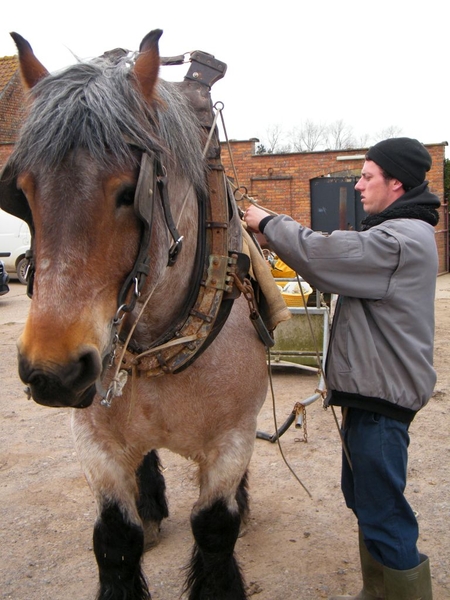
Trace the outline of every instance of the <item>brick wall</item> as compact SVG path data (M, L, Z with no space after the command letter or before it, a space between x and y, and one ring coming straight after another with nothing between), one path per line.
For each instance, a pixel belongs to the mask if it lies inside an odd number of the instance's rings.
M24 91L19 71L18 56L7 56L5 57L0 57L0 169L4 166L13 150L13 145L16 140L26 112L26 95Z
M222 143L222 159L227 174L236 185L236 174L238 185L246 187L249 195L274 212L287 214L309 227L311 222L310 180L317 177L359 175L364 158L356 158L364 155L367 149L259 155L255 154L257 139L245 141L231 141L230 146L233 160L231 161L226 143ZM444 197L444 164L446 143L439 144L425 144L432 157L433 165L427 176L430 186L430 190L438 196L443 203ZM447 205L440 208L441 217L440 222L436 228L436 239L440 264L439 269L441 273L448 271L448 218Z
M2 168L7 161L14 147L13 144L0 144L0 169Z

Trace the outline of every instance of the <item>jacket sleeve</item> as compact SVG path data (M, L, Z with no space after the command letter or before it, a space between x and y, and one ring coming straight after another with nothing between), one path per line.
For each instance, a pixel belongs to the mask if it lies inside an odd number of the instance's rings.
M301 277L321 291L353 297L382 300L388 292L391 279L399 263L400 245L396 237L385 230L374 228L364 232L350 231L335 231L329 235L324 235L301 225L288 216L280 215L266 223L264 233L271 247L282 260L298 273Z

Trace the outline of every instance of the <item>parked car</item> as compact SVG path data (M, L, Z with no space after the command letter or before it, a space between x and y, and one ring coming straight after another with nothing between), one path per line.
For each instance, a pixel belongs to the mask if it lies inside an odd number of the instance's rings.
M9 292L9 285L8 287L9 276L4 266L4 262L0 260L0 296L1 296Z
M20 219L0 209L0 257L4 262L4 266L11 278L17 278L22 283L26 283L26 271L28 262L25 256L26 252L30 248L31 238L28 225Z

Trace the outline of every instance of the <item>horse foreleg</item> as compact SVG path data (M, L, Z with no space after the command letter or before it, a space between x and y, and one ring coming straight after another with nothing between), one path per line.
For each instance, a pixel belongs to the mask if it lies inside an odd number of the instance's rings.
M165 491L166 489L164 478L161 471L161 467L159 457L157 452L153 450L145 456L137 472L137 476L139 491L138 512L143 522L144 530L144 552L159 543L160 526L163 518L167 518L169 513Z
M238 537L241 519L237 506L230 510L224 499L216 500L209 508L204 508L191 517L191 525L195 541L185 588L190 600L245 600L246 596L243 578L238 564L234 555L234 547Z
M94 550L98 566L100 586L96 600L150 600L151 596L141 569L141 559L144 549L144 532L142 527L128 520L117 503L109 501L102 508L98 519L95 525L93 538L94 544Z
M93 545L99 573L99 588L96 600L149 600L151 596L142 571L141 562L144 549L144 532L141 518L138 512L139 490L137 472L143 456L128 445L128 452L124 451L125 444L121 444L116 440L119 436L110 426L110 414L99 405L99 411L74 411L72 415L72 429L76 447L85 476L97 503L98 512L93 534Z
M188 593L189 600L246 600L246 596L244 580L234 552L235 545L240 532L241 523L248 515L247 468L253 445L253 435L249 429L248 435L240 433L225 436L225 441L217 445L216 449L199 466L200 495L191 516L191 526L195 542L190 562L184 591Z

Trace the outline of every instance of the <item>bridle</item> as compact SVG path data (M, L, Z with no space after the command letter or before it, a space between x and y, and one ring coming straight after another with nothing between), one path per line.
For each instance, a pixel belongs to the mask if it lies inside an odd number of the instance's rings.
M155 198L159 195L166 224L173 241L169 251L167 264L169 267L174 265L182 247L183 236L180 236L174 222L171 212L167 188L167 175L158 153L151 156L146 152L142 152L139 175L134 198L134 211L141 224L141 235L139 245L139 250L132 269L128 275L118 295L118 312L131 312L135 307L136 302L144 287L150 268L150 262L149 253L151 241Z
M200 60L193 65L185 79L179 86L196 113L207 137L204 154L207 165L206 175L208 192L197 191L198 222L197 247L189 290L182 309L166 331L148 347L139 346L135 339L121 330L121 324L125 315L133 311L144 286L150 267L149 260L153 217L156 198L160 200L166 226L172 239L167 262L168 268L174 264L182 248L182 241L172 217L167 189L167 174L158 155L142 154L140 169L134 200L134 210L142 225L140 244L136 260L119 293L117 312L112 321L109 349L109 367L116 363L116 373L107 391L103 390L100 382L97 382L97 389L106 405L110 405L111 389L117 384L119 371L146 370L148 374L157 375L177 372L190 364L215 337L229 314L234 298L240 293L233 284L235 274L247 270L246 257L228 256L230 215L230 197L220 158L220 150L210 96L210 85L225 73L226 65L203 53L195 53ZM142 314L142 308L127 324L133 330ZM201 60L206 65L201 82L197 81L203 66ZM147 291L147 303L150 296Z
M142 295L150 267L150 251L155 203L159 197L165 223L172 240L167 261L167 267L173 266L182 248L182 241L172 217L167 187L167 175L158 153L141 152L140 168L133 203L135 213L141 225L139 244L136 258L118 293L116 313L111 321L110 332L104 362L106 368L115 362L117 350L122 346L123 362L118 366L124 371L145 371L148 376L176 373L190 365L215 338L225 322L234 301L241 293L239 282L245 278L249 268L249 258L240 252L241 236L240 221L231 200L232 193L227 183L220 157L220 148L210 95L211 85L225 74L226 66L211 55L200 52L191 53L191 67L183 82L176 84L196 113L209 144L205 158L207 165L207 192L197 190L198 216L198 234L194 273L184 306L179 315L164 333L147 348L139 347L132 337L123 341L122 327L124 316L135 311L138 298ZM34 230L31 212L25 197L15 186L15 180L7 165L1 179L2 188L6 187L6 199L1 206L29 223L33 244ZM28 293L31 297L33 289L34 267L31 245L29 256ZM99 380L96 387L105 401L111 396L110 387L105 393ZM230 224L236 225L237 220L239 233L229 234ZM229 245L231 236L234 240L231 251Z

